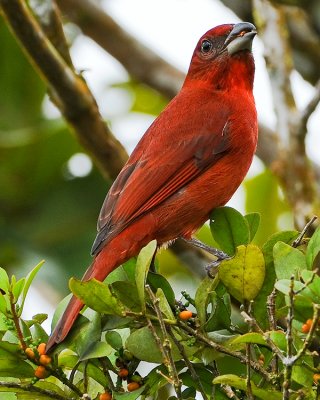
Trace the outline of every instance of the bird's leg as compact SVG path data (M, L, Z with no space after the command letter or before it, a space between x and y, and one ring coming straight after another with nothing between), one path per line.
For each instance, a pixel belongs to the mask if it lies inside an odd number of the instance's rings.
M217 259L221 261L226 259L230 259L231 257L227 254L220 250L205 244L197 239L193 238L190 239L182 238L183 240L192 245L199 248L204 250L213 255L217 257Z
M224 260L231 259L231 257L227 254L220 250L205 244L197 239L193 238L190 239L182 238L184 241L209 253L215 256L217 259L207 264L205 268L209 277L213 278L214 277L211 272L211 268L216 267L214 268L218 267L220 263Z

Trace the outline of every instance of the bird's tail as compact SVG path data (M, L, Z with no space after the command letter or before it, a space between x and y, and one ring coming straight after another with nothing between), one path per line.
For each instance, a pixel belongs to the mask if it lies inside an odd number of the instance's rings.
M73 296L67 306L63 314L59 320L47 342L46 351L49 352L57 344L63 341L67 336L84 305L77 297ZM120 259L117 257L112 257L112 251L110 255L110 250L107 245L97 256L86 272L82 279L84 281L94 278L100 281L102 281L119 265L125 261L127 257Z

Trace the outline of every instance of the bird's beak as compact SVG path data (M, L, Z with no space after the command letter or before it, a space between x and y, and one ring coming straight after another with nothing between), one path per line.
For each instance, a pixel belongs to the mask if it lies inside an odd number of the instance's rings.
M225 41L223 48L227 50L229 55L232 55L238 52L243 50L247 50L251 51L252 47L252 43L253 39L257 33L256 27L252 24L248 22L245 22L236 24L230 33Z

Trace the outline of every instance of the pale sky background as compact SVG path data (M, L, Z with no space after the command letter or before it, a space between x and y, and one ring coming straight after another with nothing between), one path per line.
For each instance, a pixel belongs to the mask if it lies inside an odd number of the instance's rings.
M217 0L111 0L104 0L103 5L108 13L122 26L142 42L178 68L186 73L195 46L198 40L206 31L219 24L239 22L237 17ZM97 99L102 115L110 121L113 132L130 153L153 119L151 115L129 112L133 100L126 91L118 88L108 88L113 84L122 82L127 80L128 74L121 65L92 41L81 35L75 42L71 49L71 53L75 66L80 70L85 70L84 76ZM272 103L272 95L263 57L263 46L258 37L254 39L253 51L256 63L256 73L254 91L259 118L270 127L275 127L275 116ZM29 318L36 313L49 313L48 323L43 326L49 331L52 315L55 305L49 304L45 298L36 290L36 281L30 292L24 317ZM310 121L307 142L307 152L313 160L319 162L320 137L316 124L320 119L320 106ZM291 78L295 97L299 108L303 108L313 94L313 89L311 85L304 81L298 73L294 73ZM83 153L73 157L69 163L69 168L72 173L79 176L88 174L91 169L91 161ZM244 190L240 188L229 204L240 211L244 211ZM249 172L249 177L263 171L262 163L256 158ZM55 117L57 113L53 106L46 102L45 109L48 116Z

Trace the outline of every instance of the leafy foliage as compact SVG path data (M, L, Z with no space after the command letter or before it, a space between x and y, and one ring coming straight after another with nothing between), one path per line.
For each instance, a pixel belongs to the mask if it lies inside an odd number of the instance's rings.
M114 399L134 400L141 396L153 396L170 383L175 390L177 398L194 398L198 391L207 400L214 391L216 399L226 399L231 395L243 400L250 394L258 399L282 399L287 386L290 390L289 399L316 399L318 388L318 372L317 359L312 349L318 338L318 324L320 313L320 279L315 270L320 250L320 229L316 231L311 240L298 236L298 232L281 232L274 235L260 248L251 242L258 228L259 216L255 214L243 216L231 207L217 209L212 215L211 230L221 249L234 251L235 256L222 262L214 279L207 277L200 283L194 298L189 295L177 300L169 282L158 273L149 271L157 243L152 242L143 249L135 262L130 261L111 274L104 283L93 280L82 282L75 279L70 279L70 288L88 307L76 323L67 340L57 347L52 358L44 353L40 343L48 339L41 325L47 316L37 315L27 321L20 319L30 285L43 263L39 263L28 276L17 281L13 275L10 280L5 270L0 269L0 310L1 314L0 375L5 378L1 388L21 399L34 398L36 392L39 398L78 398L88 392L92 399L103 393L111 393ZM141 367L146 363L159 364L143 377ZM56 321L65 307L59 305L54 320ZM187 314L182 312L191 307L193 311Z

